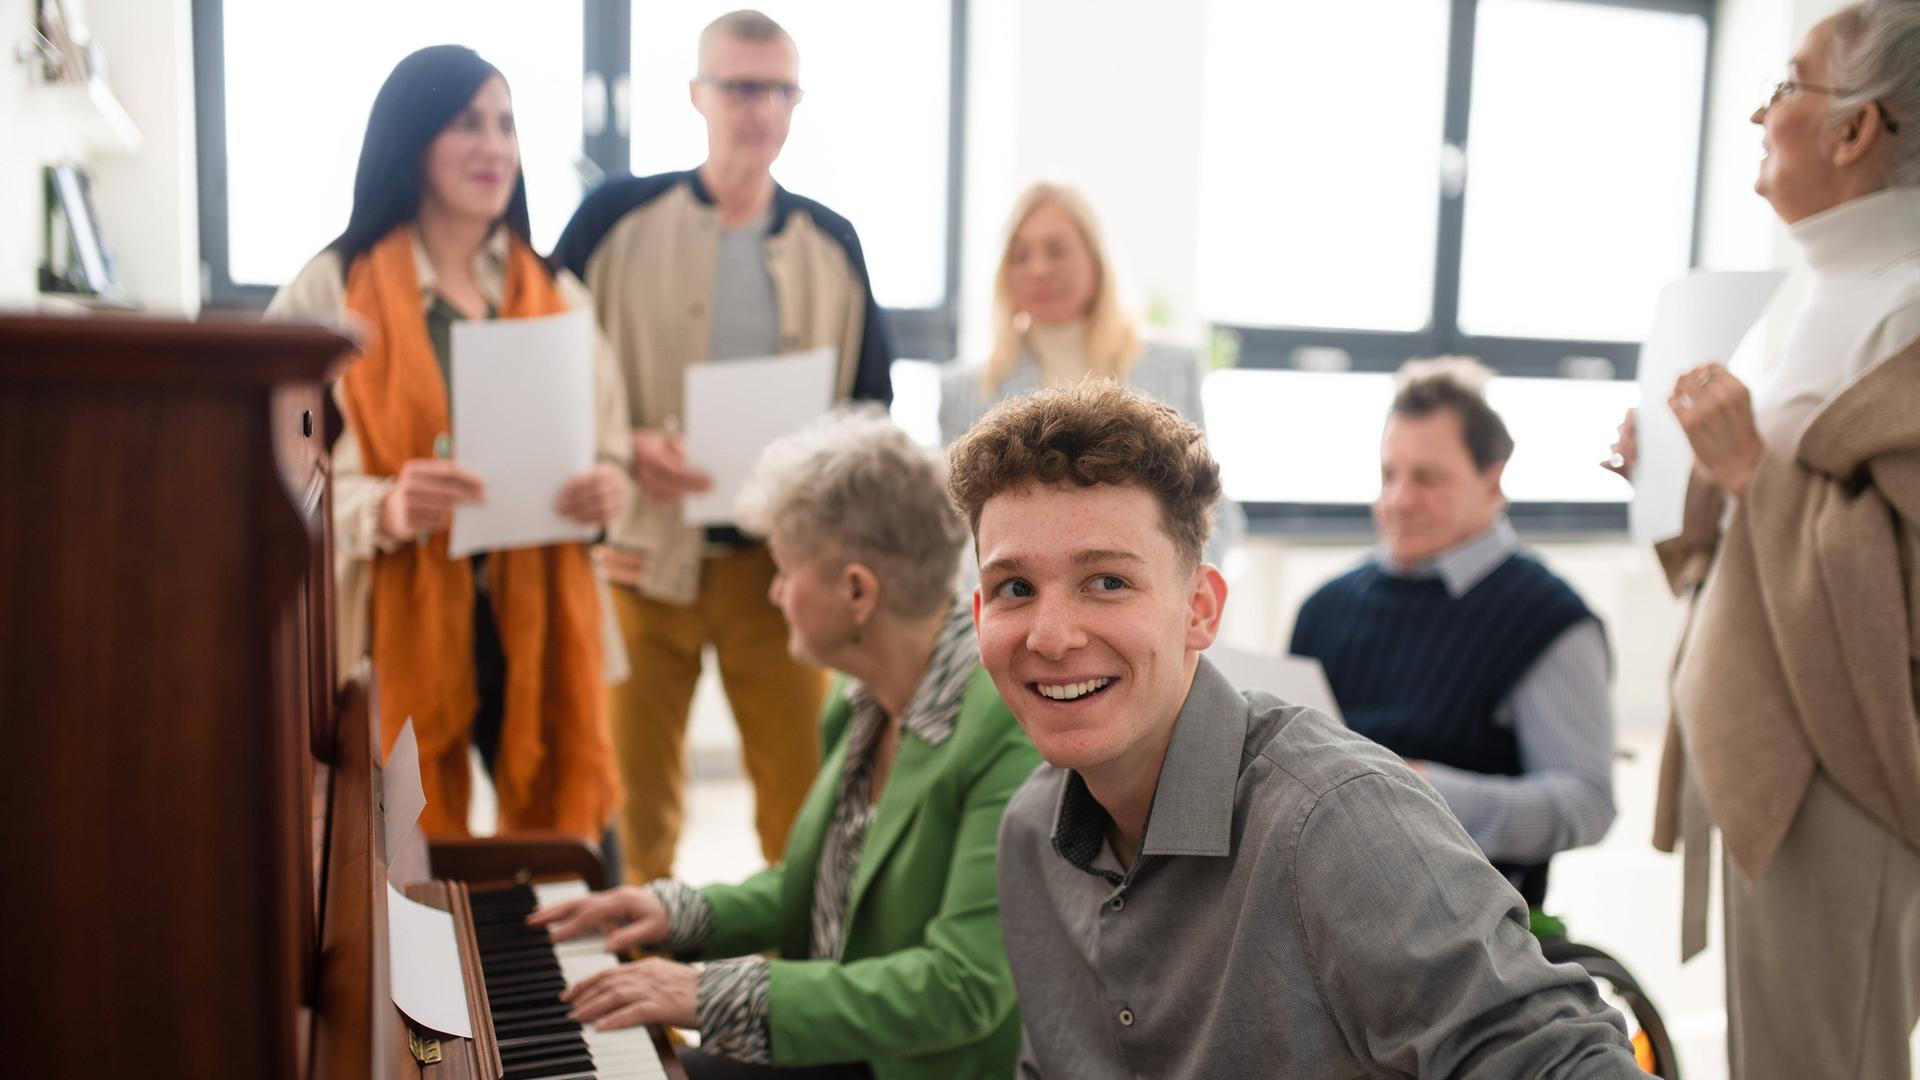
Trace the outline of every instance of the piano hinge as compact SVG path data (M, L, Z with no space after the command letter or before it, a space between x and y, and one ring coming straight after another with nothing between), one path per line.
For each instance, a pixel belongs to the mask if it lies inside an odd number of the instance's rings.
M408 1028L410 1050L418 1063L425 1064L435 1064L443 1061L440 1039L425 1036L410 1026Z

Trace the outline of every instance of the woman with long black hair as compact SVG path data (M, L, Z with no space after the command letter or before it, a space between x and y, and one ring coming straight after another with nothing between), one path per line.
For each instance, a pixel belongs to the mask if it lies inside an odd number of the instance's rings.
M412 718L428 802L421 824L430 836L466 833L470 746L478 730L497 790L501 829L554 829L598 840L617 806L618 788L604 720L604 652L599 589L584 545L564 544L452 560L446 542L454 506L485 500L485 478L461 467L450 445L449 373L451 325L462 319L534 317L586 306L579 282L554 275L532 249L510 93L500 72L468 48L448 45L422 49L401 60L380 90L371 109L347 229L274 298L269 318L348 321L361 333L363 352L333 390L346 424L332 454L339 670L344 674L371 656L385 753ZM599 464L564 485L556 508L571 520L603 527L617 520L629 496L627 414L616 368L602 345L596 358Z

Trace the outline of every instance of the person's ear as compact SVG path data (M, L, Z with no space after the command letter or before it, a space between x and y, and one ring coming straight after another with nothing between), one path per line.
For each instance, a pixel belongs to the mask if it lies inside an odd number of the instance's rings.
M1193 573L1187 616L1186 647L1195 652L1204 651L1211 646L1218 635L1227 595L1227 584L1222 574L1210 564L1202 563Z
M1484 473L1482 479L1491 498L1497 501L1505 501L1501 489L1504 472L1507 463L1503 461L1494 464Z
M857 625L863 627L869 624L877 611L879 599L879 586L877 576L867 565L850 561L842 572L840 585L843 598L850 616Z
M1858 107L1843 123L1832 151L1832 162L1837 167L1847 167L1858 163L1870 153L1887 134L1883 116L1877 103L1867 102Z

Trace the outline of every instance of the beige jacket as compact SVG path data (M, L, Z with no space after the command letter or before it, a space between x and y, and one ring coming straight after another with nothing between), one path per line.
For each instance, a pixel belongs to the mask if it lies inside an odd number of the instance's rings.
M1685 828L1691 862L1706 823L1681 819L1690 769L1707 817L1721 829L1729 854L1749 877L1761 876L1796 814L1817 768L1894 836L1920 851L1920 584L1920 339L1873 366L1821 406L1804 427L1792 458L1768 452L1722 530L1720 492L1706 485L1690 493L1685 532L1658 550L1676 592L1693 592L1693 611L1673 677L1673 713L1660 775L1654 844L1670 852Z
M684 370L710 356L713 312L711 305L720 222L717 210L705 196L695 172L620 180L598 189L583 204L556 247L553 262L578 274L592 293L599 325L615 350L628 394L626 405L636 426L659 429L678 422L684 396ZM837 396L890 399L890 350L869 290L858 242L846 221L813 202L777 189L765 254L776 297L780 348L784 353L831 346L839 355ZM625 522L610 531L610 542L648 556L641 591L653 599L682 606L693 604L698 588L705 530L683 523L679 504L654 503L637 498Z
M365 474L354 431L348 426L334 446L331 456L337 667L343 681L370 652L372 561L377 552L392 551L414 541L387 537L378 526L382 506L393 485L392 478ZM346 309L344 275L338 254L330 250L318 254L273 298L264 317L271 321L313 321L344 328L351 336L363 336L356 318ZM627 486L629 505L634 499L626 396L607 341L598 337L596 351L596 440L599 461L617 465ZM473 264L475 280L490 307L503 303L508 237L502 228L491 236ZM607 643L605 662L608 683L624 682L628 672L626 654L602 584L602 606ZM557 280L571 308L590 311L592 300L578 280L562 272ZM424 304L430 304L437 277L425 252L416 241L415 253ZM339 384L332 389L339 402Z

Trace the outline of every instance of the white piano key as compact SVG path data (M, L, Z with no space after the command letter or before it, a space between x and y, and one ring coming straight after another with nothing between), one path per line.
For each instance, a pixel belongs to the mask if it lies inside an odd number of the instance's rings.
M590 1025L583 1025L582 1034L595 1061L596 1075L607 1080L665 1080L666 1074L647 1027L635 1027L604 1031ZM562 974L569 986L593 974L618 966L620 959L606 952L604 939L597 934L554 944L554 949ZM537 906L544 906L590 894L583 881L533 885Z

